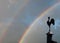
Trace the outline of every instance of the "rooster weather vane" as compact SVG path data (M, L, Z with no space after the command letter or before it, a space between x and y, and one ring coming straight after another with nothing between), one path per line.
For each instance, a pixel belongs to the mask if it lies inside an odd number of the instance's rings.
M51 30L50 31L51 24L55 25L55 21L54 18L49 19L51 18L49 16L48 19L47 24L49 27L49 33Z
M49 16L48 18L47 24L49 27L49 32L47 34L47 43L57 43L57 42L52 40L52 35L54 34L50 33L51 29L50 31L51 24L55 25L55 21L54 18L49 19L51 18Z

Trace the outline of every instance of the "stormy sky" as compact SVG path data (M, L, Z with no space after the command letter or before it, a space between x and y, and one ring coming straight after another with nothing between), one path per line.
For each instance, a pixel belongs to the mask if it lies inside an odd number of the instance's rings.
M54 5L54 4L59 2L60 0L0 0L0 35L1 33L0 38L0 43L18 43L18 42L22 36L23 34L34 20L43 12L50 7Z

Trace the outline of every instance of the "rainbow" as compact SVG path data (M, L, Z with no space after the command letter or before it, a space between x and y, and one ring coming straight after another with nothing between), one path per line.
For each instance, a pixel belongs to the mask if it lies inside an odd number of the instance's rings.
M26 6L29 1L30 0L24 0L24 4L21 6L19 6L19 7L14 14L14 16L12 16L12 20L7 23L7 27L5 28L4 29L1 34L0 39L0 43L2 43L5 36L6 36L8 29L8 27L12 25L13 20L15 19L18 14L18 12L22 11L25 6ZM1 24L1 26L2 26L2 25Z
M56 3L55 5L49 8L40 15L30 26L25 32L22 36L18 43L23 43L23 41L26 36L31 29L34 25L40 18L44 16L44 14L45 14L49 11L56 7L56 6L60 5L60 3Z

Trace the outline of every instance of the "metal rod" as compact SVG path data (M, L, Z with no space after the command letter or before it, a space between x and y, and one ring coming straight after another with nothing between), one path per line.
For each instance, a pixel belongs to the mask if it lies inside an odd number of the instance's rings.
M49 33L51 31L49 26Z

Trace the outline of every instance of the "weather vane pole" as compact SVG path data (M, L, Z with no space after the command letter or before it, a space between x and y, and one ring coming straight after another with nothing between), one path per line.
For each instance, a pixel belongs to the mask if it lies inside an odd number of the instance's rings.
M47 25L49 26L49 33L51 31L50 26L51 28L51 24L55 25L55 20L52 18L51 20L50 17L48 17Z

